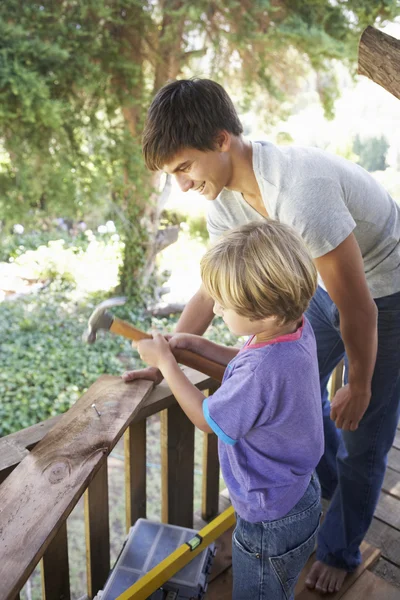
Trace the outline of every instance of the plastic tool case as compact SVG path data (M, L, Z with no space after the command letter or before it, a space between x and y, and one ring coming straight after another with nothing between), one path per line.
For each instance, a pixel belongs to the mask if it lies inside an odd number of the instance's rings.
M177 526L153 522L146 519L138 519L134 526L130 529L126 542L102 592L96 597L100 600L114 600L145 574L175 550L182 544L192 539L197 534L195 530ZM204 597L207 587L207 581L215 551L215 544L212 544L179 571L158 590L150 596L150 600L200 600Z

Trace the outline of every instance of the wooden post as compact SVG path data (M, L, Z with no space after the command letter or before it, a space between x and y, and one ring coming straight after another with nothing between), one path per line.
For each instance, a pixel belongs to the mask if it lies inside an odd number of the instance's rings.
M67 532L67 524L64 522L45 553L41 562L42 587L44 600L70 600L69 570L68 555Z
M188 527L193 527L193 495L194 473L194 426L177 403L168 409L161 412L161 449L162 471L162 522Z
M369 78L400 99L400 41L370 26L363 31L359 45L358 68L358 73Z
M202 495L202 502L201 515L203 520L207 521L217 516L219 507L219 477L218 440L217 436L213 433L204 433L203 438L203 464Z
M124 437L125 459L125 483L126 505L126 528L128 533L130 527L135 523L137 519L146 517L146 418L136 423L133 423L126 431Z
M90 598L94 597L97 592L104 586L110 570L110 546L109 523L108 490L107 461L105 460L103 464L90 484L84 495L85 519L87 566L87 580L88 594Z

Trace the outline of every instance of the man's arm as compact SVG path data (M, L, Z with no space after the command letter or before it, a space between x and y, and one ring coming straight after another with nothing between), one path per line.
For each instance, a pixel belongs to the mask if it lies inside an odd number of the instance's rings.
M353 232L336 248L322 257L315 259L315 263L329 294L339 311L340 317L340 328L349 362L349 371L348 384L339 390L332 401L331 417L336 423L337 427L347 430L353 430L357 429L359 422L367 408L371 397L371 382L376 359L377 347L377 309L367 285L361 253Z
M186 305L178 322L175 329L175 333L190 333L199 335L203 335L206 330L212 321L214 316L213 309L214 302L204 289L202 284L200 288Z

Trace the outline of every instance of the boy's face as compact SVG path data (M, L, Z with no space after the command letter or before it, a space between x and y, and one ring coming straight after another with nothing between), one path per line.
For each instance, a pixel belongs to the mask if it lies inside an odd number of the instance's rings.
M276 325L276 320L273 316L262 320L252 320L234 311L233 309L225 308L216 301L214 301L213 311L216 316L221 316L227 326L232 333L238 336L247 336L256 335L266 331L272 325Z
M163 171L174 176L181 190L185 192L190 191L196 192L203 196L208 200L215 200L222 190L229 185L232 178L232 169L231 158L229 152L230 142L225 139L220 143L216 145L217 150L209 151L202 151L192 148L185 148L178 152L171 161L163 165Z

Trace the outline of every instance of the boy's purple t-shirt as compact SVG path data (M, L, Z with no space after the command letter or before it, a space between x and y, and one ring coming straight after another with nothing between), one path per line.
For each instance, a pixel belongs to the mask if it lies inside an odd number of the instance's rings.
M291 510L304 494L309 484L311 476L323 453L324 444L320 387L315 337L310 323L305 317L302 326L295 333L283 336L263 344L245 345L238 354L227 366L221 387L203 402L203 412L207 422L219 438L219 456L222 473L230 494L231 501L238 515L249 522L269 521L281 518Z

